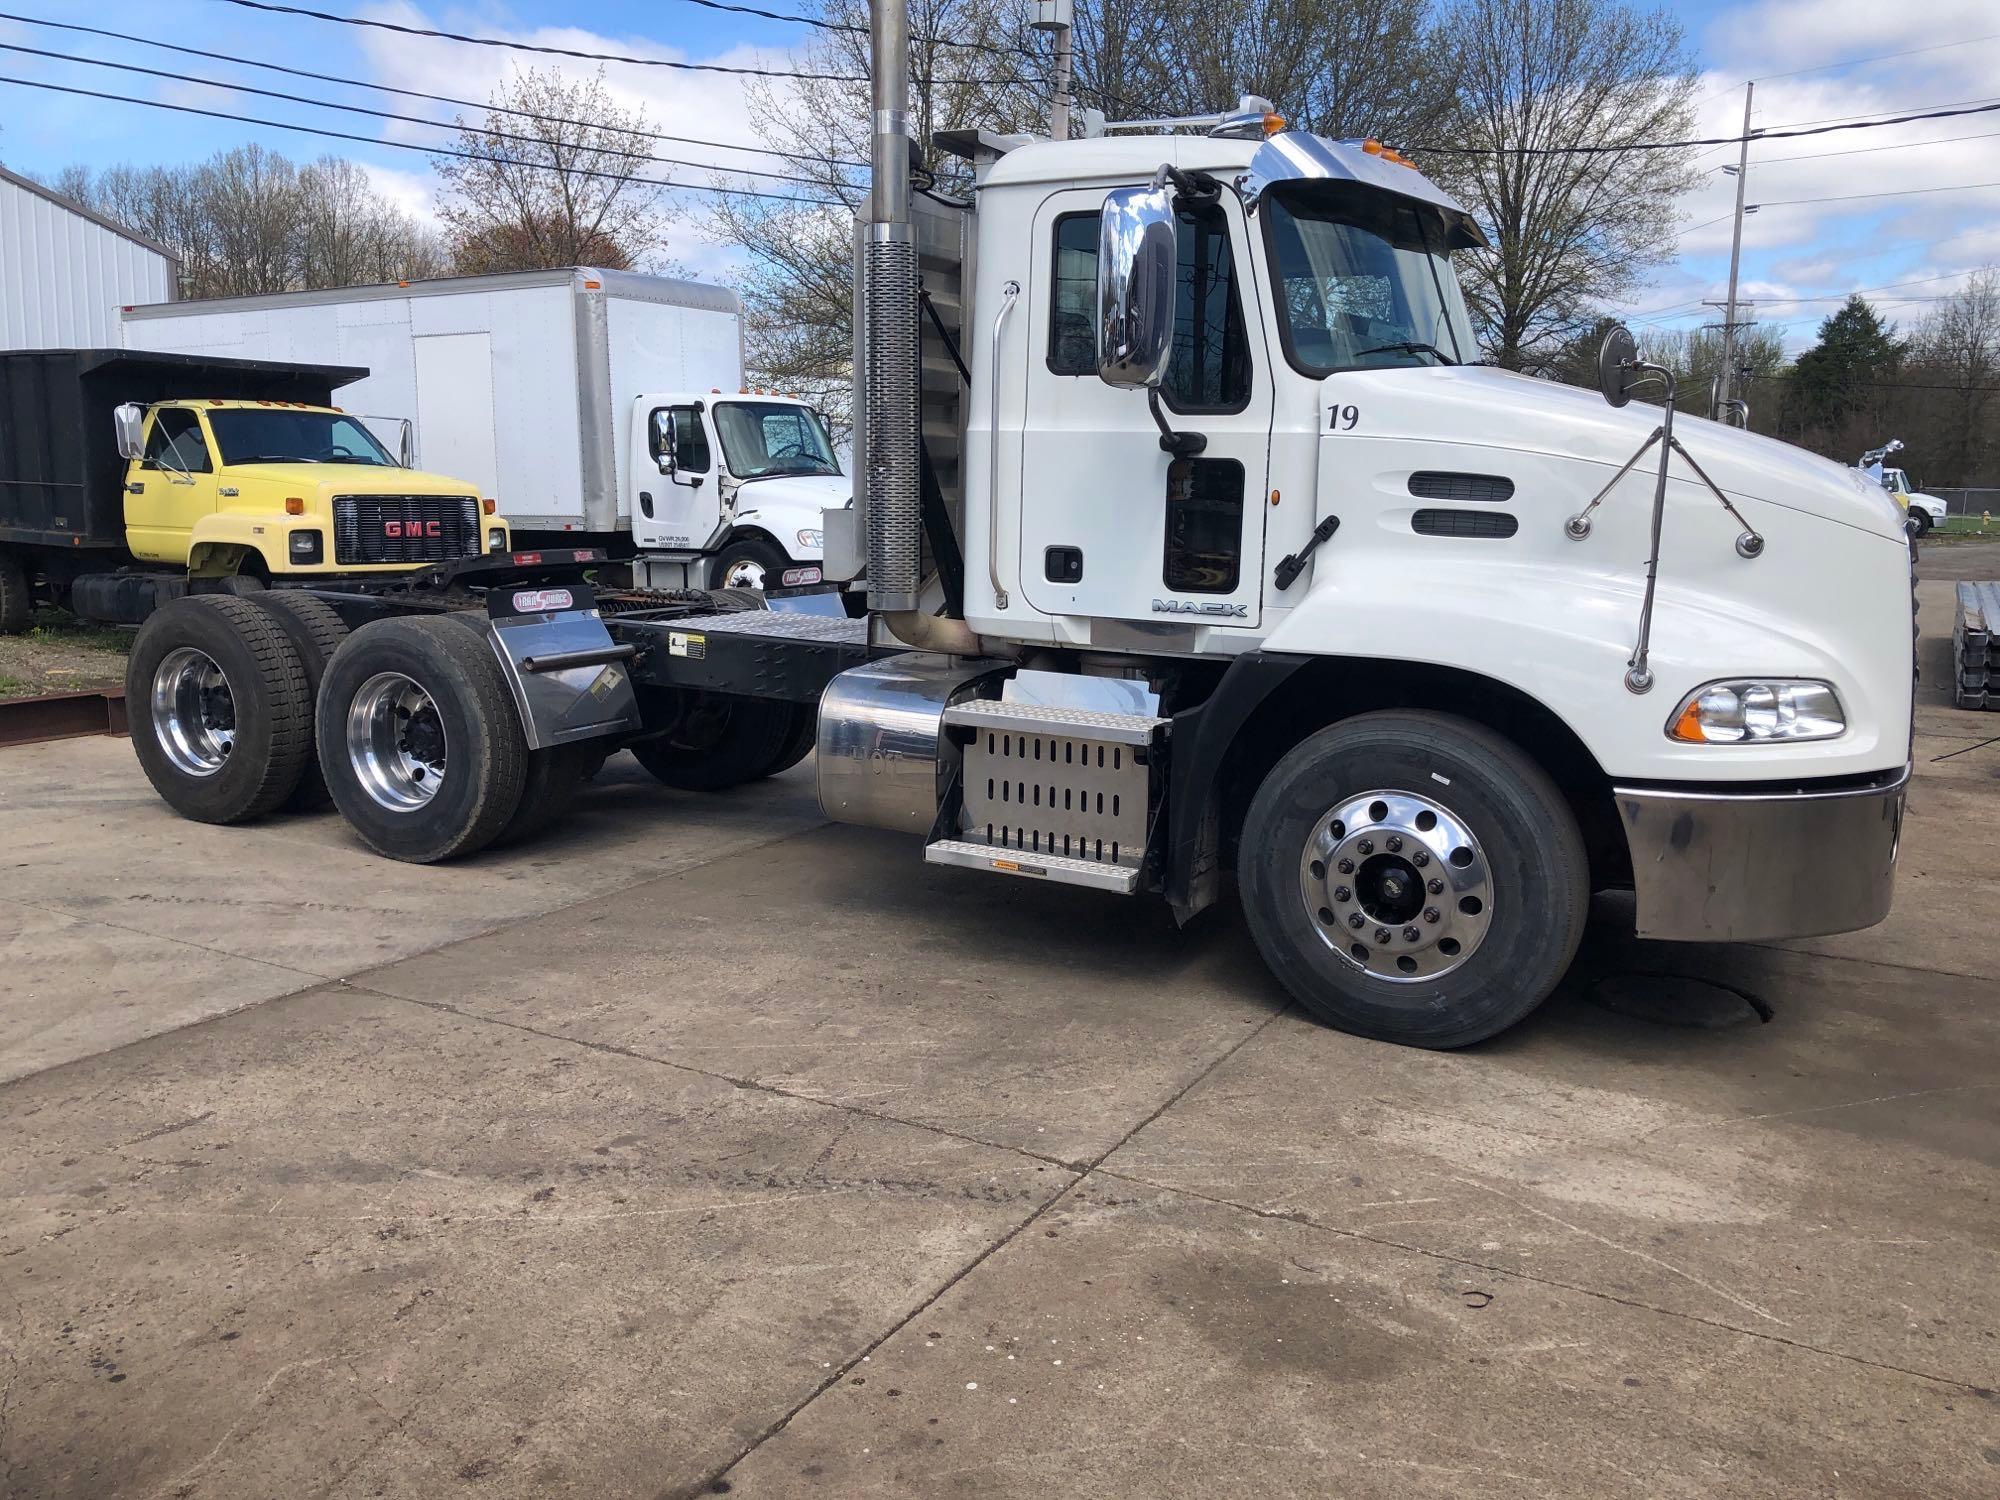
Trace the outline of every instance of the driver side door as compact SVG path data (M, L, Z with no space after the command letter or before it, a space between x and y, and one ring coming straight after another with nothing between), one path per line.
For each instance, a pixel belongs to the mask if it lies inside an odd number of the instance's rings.
M1198 432L1208 440L1200 456L1176 459L1164 452L1144 392L1112 387L1098 377L1095 359L1096 275L1101 189L1057 192L1036 213L1029 294L1019 561L1021 594L1044 614L1250 630L1259 626L1273 381L1243 215L1234 194L1181 207L1178 221L1175 342L1160 395L1165 418L1177 432Z
M185 563L188 558L193 527L203 518L214 514L218 506L218 485L213 458L198 414L190 408L164 405L149 414L142 457L128 467L125 503L127 543L134 555L146 560Z
M634 540L640 545L673 548L700 548L708 542L720 519L719 476L705 416L696 403L650 405L640 428L647 446L643 462L635 465L636 501L633 513Z

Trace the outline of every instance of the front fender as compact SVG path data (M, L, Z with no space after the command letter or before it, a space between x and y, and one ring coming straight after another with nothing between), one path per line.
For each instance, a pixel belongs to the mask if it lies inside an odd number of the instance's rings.
M1610 549L1556 539L1556 554L1530 559L1506 542L1411 536L1405 520L1401 536L1379 545L1365 535L1350 549L1322 548L1309 594L1278 623L1262 647L1270 652L1439 664L1512 685L1562 720L1610 775L1620 778L1685 781L1829 777L1880 770L1905 759L1909 732L1910 630L1906 593L1898 611L1860 589L1837 609L1808 587L1816 563L1840 578L1842 550L1883 548L1885 543L1850 528L1820 523L1782 529L1792 557L1747 564L1727 553L1697 559L1671 547L1661 567L1652 634L1653 690L1634 695L1622 681L1636 639L1644 568L1621 567ZM1818 678L1833 683L1847 712L1849 731L1837 739L1793 745L1697 746L1667 739L1665 725L1682 698L1701 684L1731 675Z
M284 531L250 516L221 512L199 518L191 530L187 569L193 576L225 576L242 571L242 560L249 554L261 559L266 572L283 572L284 540Z

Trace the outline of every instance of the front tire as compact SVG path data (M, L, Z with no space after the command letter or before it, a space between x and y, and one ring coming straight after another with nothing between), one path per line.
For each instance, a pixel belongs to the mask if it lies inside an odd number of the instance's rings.
M1911 534L1920 539L1928 535L1934 526L1935 522L1929 513L1912 506L1908 513Z
M1424 1048L1457 1048L1484 1040L1514 1025L1543 1002L1567 970L1583 933L1590 886L1587 855L1571 809L1545 773L1512 744L1475 723L1442 714L1397 711L1360 715L1313 734L1280 760L1254 796L1242 834L1239 877L1246 920L1267 963L1286 988L1312 1013L1342 1031Z
M487 641L447 616L375 620L350 634L328 664L317 705L317 739L321 768L336 807L362 840L382 855L415 863L434 863L475 852L494 841L520 807L529 754L506 681Z
M711 568L710 585L711 590L732 589L749 589L761 591L777 586L788 561L775 545L760 538L746 537L728 544L717 554Z

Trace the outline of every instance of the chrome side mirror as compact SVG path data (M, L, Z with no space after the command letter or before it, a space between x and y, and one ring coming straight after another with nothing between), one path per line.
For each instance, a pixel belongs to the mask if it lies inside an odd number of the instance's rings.
M1153 186L1117 188L1107 193L1102 204L1097 272L1097 361L1099 377L1112 386L1130 389L1158 388L1165 376L1174 338L1177 255L1177 223L1171 188L1163 182Z
M414 469L416 465L415 438L413 422L406 418L400 420L398 459L399 465L406 469Z
M144 450L143 436L144 409L139 403L122 403L114 409L113 417L117 448L121 458L129 462L141 458Z

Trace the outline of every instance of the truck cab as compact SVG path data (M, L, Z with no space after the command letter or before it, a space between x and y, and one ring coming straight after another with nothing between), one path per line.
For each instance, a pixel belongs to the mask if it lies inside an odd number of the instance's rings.
M767 588L819 583L823 556L822 511L849 505L852 492L823 417L804 400L760 391L644 394L634 401L630 431L634 450L627 465L636 572L650 587Z
M119 406L115 413L124 473L126 543L136 560L186 569L194 577L248 574L262 579L381 573L508 548L508 529L493 498L480 496L464 482L411 469L390 454L362 420L335 407L297 402L193 397Z

